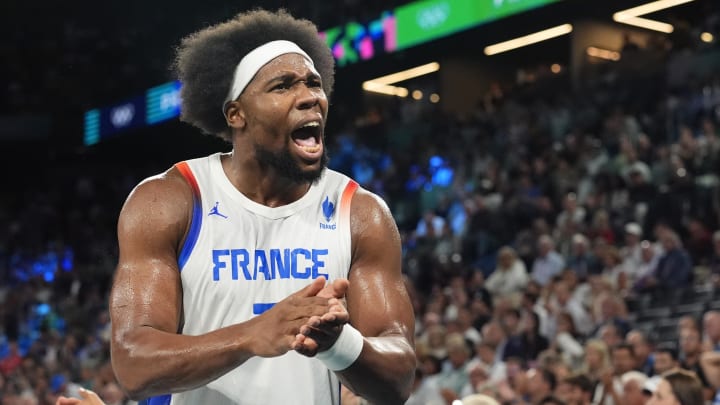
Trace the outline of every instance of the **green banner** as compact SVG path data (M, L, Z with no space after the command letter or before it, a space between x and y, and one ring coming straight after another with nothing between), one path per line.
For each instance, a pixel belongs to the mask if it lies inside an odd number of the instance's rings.
M397 49L403 49L445 36L453 33L524 11L560 1L561 0L426 0L408 4L395 9L395 14L397 26Z

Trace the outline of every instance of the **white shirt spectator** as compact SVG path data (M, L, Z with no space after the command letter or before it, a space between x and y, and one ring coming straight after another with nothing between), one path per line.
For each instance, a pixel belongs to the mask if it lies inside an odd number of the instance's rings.
M529 279L525 265L522 260L518 259L514 253L510 248L502 248L498 254L498 266L485 282L486 289L492 294L496 296L505 296L522 291L526 286Z
M540 284L542 286L546 286L554 276L559 274L564 268L565 262L561 255L554 251L549 251L544 257L540 256L536 258L533 264L531 276L533 280Z

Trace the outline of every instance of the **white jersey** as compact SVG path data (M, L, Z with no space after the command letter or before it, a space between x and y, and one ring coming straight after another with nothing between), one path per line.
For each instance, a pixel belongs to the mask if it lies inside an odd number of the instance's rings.
M198 335L251 319L319 277L328 279L347 278L351 260L350 201L358 185L346 176L328 169L303 197L288 205L272 208L253 202L235 188L224 173L219 154L187 161L176 165L193 190L194 198L192 223L178 259L183 289L183 334ZM271 358L253 357L237 368L200 388L172 395L172 404L340 404L340 385L336 376L319 361L291 351L279 357Z

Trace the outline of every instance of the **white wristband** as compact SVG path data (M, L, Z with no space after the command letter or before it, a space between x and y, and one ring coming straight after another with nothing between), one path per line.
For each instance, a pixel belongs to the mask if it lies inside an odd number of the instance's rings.
M327 368L333 371L339 371L347 368L354 363L361 353L364 343L364 339L361 333L349 324L345 324L342 331L333 345L325 351L317 353L315 357L324 363Z

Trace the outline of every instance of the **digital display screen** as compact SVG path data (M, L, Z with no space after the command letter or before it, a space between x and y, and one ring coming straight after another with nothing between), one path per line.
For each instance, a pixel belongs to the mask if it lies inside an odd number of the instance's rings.
M146 93L146 99L147 111L146 116L148 125L151 125L180 116L180 89L181 85L179 81L174 81L149 89Z
M92 145L117 133L133 128L144 126L146 124L145 97L139 96L114 105L109 107L91 110L85 113L85 126L84 141L85 145Z
M343 66L363 60L368 60L378 55L391 52L396 49L395 32L395 18L392 12L386 11L377 19L365 24L351 22L343 26L331 28L319 34L324 39L331 50L338 66Z
M436 39L469 28L528 10L560 1L561 0L426 0L411 3L395 9L397 49L403 49Z

